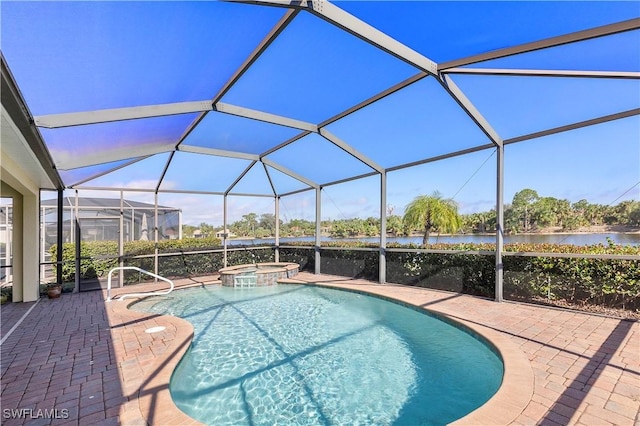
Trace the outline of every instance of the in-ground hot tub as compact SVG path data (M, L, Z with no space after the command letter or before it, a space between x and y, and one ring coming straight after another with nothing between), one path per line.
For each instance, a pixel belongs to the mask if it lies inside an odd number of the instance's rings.
M251 286L269 286L277 284L278 280L295 277L299 271L299 265L295 263L283 262L273 262L271 263L245 264L228 267L219 270L220 276L220 280L223 286L235 287L240 286L244 287Z

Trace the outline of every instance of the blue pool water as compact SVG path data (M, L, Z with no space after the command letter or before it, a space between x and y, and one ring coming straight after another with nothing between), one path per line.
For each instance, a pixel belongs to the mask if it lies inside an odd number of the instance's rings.
M417 310L377 298L356 293L313 286L281 285L248 289L212 286L175 291L169 295L149 298L134 305L133 310L179 316L192 323L196 332L191 347L174 372L170 386L172 396L178 408L201 422L213 425L422 425L443 425L463 416L486 402L499 388L503 373L503 365L500 359L487 345L461 329Z

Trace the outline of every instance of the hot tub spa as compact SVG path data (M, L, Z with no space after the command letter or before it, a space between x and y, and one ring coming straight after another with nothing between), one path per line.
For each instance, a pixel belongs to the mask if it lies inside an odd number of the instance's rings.
M283 262L273 262L271 263L245 264L223 268L219 270L221 283L223 286L234 287L240 286L244 287L263 286L268 286L275 285L280 280L293 277L297 275L299 271L299 265L295 263Z

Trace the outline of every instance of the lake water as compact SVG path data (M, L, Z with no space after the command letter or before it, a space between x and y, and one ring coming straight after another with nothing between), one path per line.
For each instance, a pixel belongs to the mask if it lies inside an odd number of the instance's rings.
M636 246L640 245L640 234L606 233L580 233L578 234L531 234L507 235L504 239L504 243L543 243L585 245L608 244L607 238L611 239L615 244ZM430 236L429 243L495 243L495 235L466 234L464 235ZM410 237L387 238L387 243L414 244L422 244L422 236ZM276 240L272 238L263 239L229 240L229 245L246 244L273 244ZM323 237L321 241L357 241L375 243L379 242L379 237L363 238L352 238L336 239ZM315 241L315 237L296 237L292 238L281 238L279 244L283 245L289 242L296 242L305 241L311 243Z

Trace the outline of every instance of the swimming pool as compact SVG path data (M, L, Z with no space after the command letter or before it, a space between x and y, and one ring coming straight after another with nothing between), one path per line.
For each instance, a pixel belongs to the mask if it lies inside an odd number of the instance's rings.
M327 288L281 284L273 287L242 289L214 286L176 291L167 296L149 298L134 305L133 310L174 315L190 321L194 325L195 335L191 347L174 372L171 382L171 394L177 406L192 417L208 424L408 424L445 424L463 416L486 402L500 386L503 370L501 359L484 343L457 327L417 310L370 296Z

